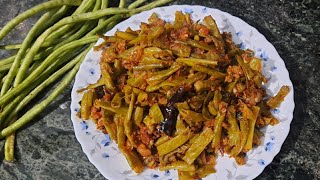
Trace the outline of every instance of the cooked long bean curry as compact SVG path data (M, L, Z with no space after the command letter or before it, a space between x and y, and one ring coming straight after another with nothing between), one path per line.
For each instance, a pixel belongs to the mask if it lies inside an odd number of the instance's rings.
M99 130L110 135L126 158L132 169L137 173L143 172L145 166L149 168L157 168L161 170L176 169L179 174L179 179L198 179L215 172L215 159L219 153L233 157L239 165L245 164L245 153L261 143L259 138L263 135L258 129L268 125L274 125L280 122L270 112L270 108L276 108L282 102L289 91L289 86L282 86L276 97L268 98L262 86L267 80L262 73L262 61L254 55L253 51L240 49L238 45L234 44L230 33L225 32L221 34L214 19L210 16L204 17L203 22L193 22L189 14L184 14L176 11L174 23L166 22L154 14L149 18L148 23L141 23L139 31L128 28L123 32L118 30L114 36L103 36L104 42L94 48L103 50L100 61L101 77L98 82L78 91L84 93L81 103L80 117L87 120L92 119Z

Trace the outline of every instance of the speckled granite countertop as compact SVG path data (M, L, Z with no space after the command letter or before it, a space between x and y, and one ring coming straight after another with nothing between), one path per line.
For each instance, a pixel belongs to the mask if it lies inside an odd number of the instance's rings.
M320 105L320 48L320 0L264 0L260 1L252 0L231 0L227 1L211 0L180 0L171 4L184 4L201 5L219 9L239 17L260 31L273 44L284 61L289 71L291 79L294 85L296 106L290 132L280 152L257 179L320 179ZM68 87L60 97L33 121L32 126L25 127L18 133L17 138L16 154L17 162L13 164L3 163L3 140L0 144L0 180L23 179L64 179L68 180L75 179L105 179L87 159L75 137L70 117L70 109L69 111L71 86ZM45 0L0 0L0 27L3 27L6 22L25 10ZM31 19L18 26L16 31L3 41L7 43L19 43L36 19ZM0 58L8 56L0 50ZM39 96L38 100L42 99L44 94Z

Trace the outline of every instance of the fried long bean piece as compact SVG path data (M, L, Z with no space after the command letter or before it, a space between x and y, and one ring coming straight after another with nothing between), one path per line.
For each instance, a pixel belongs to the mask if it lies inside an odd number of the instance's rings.
M100 62L100 66L102 78L106 87L109 91L114 92L116 90L116 86L114 84L111 76L109 72L111 68L108 63L102 62Z
M184 161L177 161L173 162L169 164L164 166L160 166L159 169L160 171L164 171L172 169L175 169L181 171L195 171L196 169L194 165L192 163L191 165L187 163Z
M198 65L194 65L196 66L193 66L193 70L194 69L197 71L206 73L212 76L213 76L214 79L224 79L226 75L225 74L215 70L202 66Z
M239 145L240 143L240 131L239 126L236 119L236 110L234 106L230 106L228 109L227 118L227 120L230 125L229 129L228 130L229 143L230 149L233 146Z
M146 64L135 66L133 68L134 71L142 71L155 69L159 68L163 68L164 67L163 64L159 63L155 64Z
M247 152L252 149L253 143L253 139L255 128L255 124L260 112L260 108L257 106L253 106L252 109L253 117L247 119L249 119L249 131L248 136L245 147L244 146L244 151Z
M131 168L132 169L137 173L141 173L143 171L144 167L144 166L140 160L136 152L135 151L131 151L124 149L122 149L120 148L121 151L125 156Z
M131 120L132 115L134 107L135 101L135 94L132 92L128 110L126 117L124 121L124 126L125 134L127 137L132 146L136 146L134 140L132 136L132 126L133 124Z
M117 139L118 147L121 149L125 148L126 139L124 127L124 121L123 116L117 114L114 116L114 120L116 124L117 130Z
M143 119L143 113L144 109L140 107L138 107L135 109L134 116L134 123L137 125L135 126L139 126Z
M224 121L226 112L226 107L222 107L218 109L220 110L219 111L215 119L214 132L214 136L212 142L212 147L214 148L215 152L219 152L218 151L220 147L221 138L222 126L222 122Z
M189 128L186 128L185 130L173 138L169 140L158 146L157 147L158 152L159 156L162 156L174 150L182 145L186 142L192 137L192 133Z
M95 106L111 111L117 114L119 114L123 116L126 116L127 115L128 107L124 106L123 106L119 108L112 108L110 104L111 103L100 101L96 101L95 104Z
M282 101L283 101L285 97L289 92L290 91L289 86L282 86L280 90L277 94L277 95L271 98L267 101L267 105L271 107L271 108L275 108L279 106Z
M177 57L176 62L179 62L184 63L190 66L193 66L197 64L204 65L217 65L218 63L218 62L213 60L207 59L191 58L178 58Z
M147 79L147 81L149 84L153 84L154 85L159 83L164 80L169 76L177 71L181 68L181 66L177 64L173 65L169 68L169 69L157 72L156 75L154 75Z
M190 147L185 154L185 155L182 159L188 163L190 166L194 161L201 153L212 140L214 136L215 135L213 130L209 127L207 127L202 131L200 135Z

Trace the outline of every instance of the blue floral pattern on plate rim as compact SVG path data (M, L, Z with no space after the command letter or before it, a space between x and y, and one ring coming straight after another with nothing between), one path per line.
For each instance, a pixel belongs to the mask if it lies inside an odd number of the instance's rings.
M136 30L139 26L140 22L146 22L149 16L154 12L167 21L172 22L174 19L174 12L178 10L184 12L191 13L193 20L198 20L208 15L212 15L221 31L231 32L234 41L243 49L249 48L253 50L256 56L260 57L263 61L263 72L269 81L264 87L269 95L273 95L279 90L282 85L289 85L291 90L283 103L276 109L271 112L281 121L278 125L272 127L270 126L262 130L265 134L263 144L247 153L248 162L242 166L238 166L233 159L228 158L227 155L218 157L216 168L218 172L202 179L252 179L258 176L279 152L281 147L289 132L290 124L292 120L294 107L293 92L293 87L287 70L283 61L271 43L267 41L265 37L254 28L242 20L225 12L216 9L200 6L177 5L162 7L143 12L132 17L120 23L105 35L113 35L117 29L124 30L128 27ZM76 114L79 110L79 101L83 95L75 91L92 83L96 82L100 75L100 69L98 63L101 52L94 52L92 49L87 55L85 60L82 64L76 77L71 96L72 100L71 105L71 118L74 126L75 134L90 162L95 165L102 175L109 179L123 179L127 180L136 179L159 179L163 180L178 179L176 170L172 170L163 172L149 169L138 175L133 172L128 165L124 157L118 149L115 143L111 140L109 136L97 131L93 122L79 119ZM98 45L104 40L100 39L97 43Z

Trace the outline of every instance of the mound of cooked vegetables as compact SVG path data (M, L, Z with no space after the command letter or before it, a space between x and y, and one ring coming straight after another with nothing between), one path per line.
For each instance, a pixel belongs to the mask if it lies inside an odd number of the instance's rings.
M234 158L239 165L245 164L245 153L260 144L260 138L263 134L258 129L267 125L276 125L279 121L270 113L270 109L278 106L289 92L288 86L283 86L278 94L270 99L266 99L266 93L262 86L268 80L261 74L262 68L261 60L255 57L251 50L242 50L232 42L231 34L225 32L221 34L214 19L210 16L204 17L203 22L193 22L189 14L184 14L176 11L174 24L166 22L154 14L149 18L148 23L141 23L139 31L128 28L125 32L117 31L114 36L103 36L105 42L94 48L103 50L100 61L101 77L98 82L78 91L84 93L81 103L79 116L84 119L92 119L96 124L98 129L109 135L118 145L133 170L138 173L142 172L145 166L162 170L177 169L179 173L179 179L198 179L215 172L215 160L219 152Z

